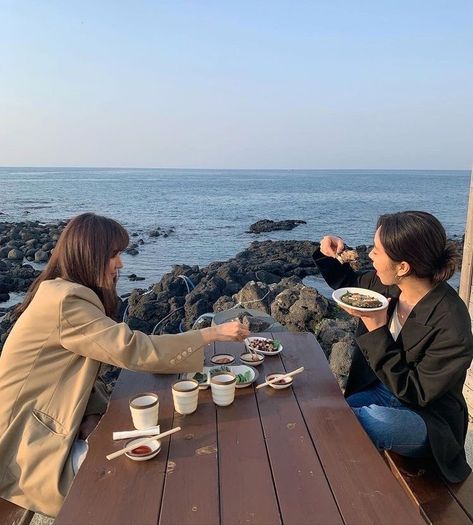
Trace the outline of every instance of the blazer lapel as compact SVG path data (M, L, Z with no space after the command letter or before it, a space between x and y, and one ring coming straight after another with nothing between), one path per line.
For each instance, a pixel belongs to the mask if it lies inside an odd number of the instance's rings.
M400 334L404 350L407 353L413 348L430 333L434 329L430 326L421 324L410 318L406 320L406 321Z
M428 322L435 307L445 294L447 290L445 283L440 283L423 297L412 310L401 331L400 335L404 349L407 352L413 348L433 330L433 327L429 326Z

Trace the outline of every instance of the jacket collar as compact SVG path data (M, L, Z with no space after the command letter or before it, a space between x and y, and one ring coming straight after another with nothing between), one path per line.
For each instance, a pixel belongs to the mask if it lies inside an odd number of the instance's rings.
M433 327L427 324L435 308L445 295L450 286L442 282L427 293L414 307L404 325L400 335L402 339L405 352L413 347L432 331ZM400 295L391 301L392 305L391 314L392 315L394 308L398 301Z

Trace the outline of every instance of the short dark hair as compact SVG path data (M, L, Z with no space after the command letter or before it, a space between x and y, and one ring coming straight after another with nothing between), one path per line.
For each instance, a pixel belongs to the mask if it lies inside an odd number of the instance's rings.
M445 229L437 218L429 213L421 211L405 211L396 213L383 215L379 217L377 225L381 242L386 253L394 262L406 261L410 266L410 273L420 278L428 278L436 283L450 279L456 269L459 259L458 253L455 244L447 239Z

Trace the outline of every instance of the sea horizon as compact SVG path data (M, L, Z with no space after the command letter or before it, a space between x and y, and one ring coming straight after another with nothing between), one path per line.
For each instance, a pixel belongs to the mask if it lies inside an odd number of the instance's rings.
M124 254L125 267L119 282L119 293L128 292L137 287L146 288L157 281L176 264L205 266L212 262L230 259L255 241L272 240L317 240L329 233L341 235L349 245L371 244L377 219L380 214L409 209L420 209L431 212L440 219L450 237L460 236L464 234L471 174L467 170L319 169L254 169L144 168L0 167L0 187L3 198L0 204L0 222L35 220L42 222L56 222L90 210L114 218L123 224L131 234L138 234L131 241L142 239L145 244L138 246L139 254L135 256ZM277 231L255 235L248 232L250 225L260 219L282 220L293 219L307 221L291 231ZM153 238L148 233L158 227L173 231L166 237ZM141 282L130 282L126 276L133 273L146 279Z

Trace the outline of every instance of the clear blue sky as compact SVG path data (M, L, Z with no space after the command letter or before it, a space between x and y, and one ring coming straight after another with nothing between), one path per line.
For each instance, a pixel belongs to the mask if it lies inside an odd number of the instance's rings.
M470 169L473 158L473 2L466 0L245 1L241 0L189 1L94 1L0 0L0 166L97 166L245 168L387 168Z

